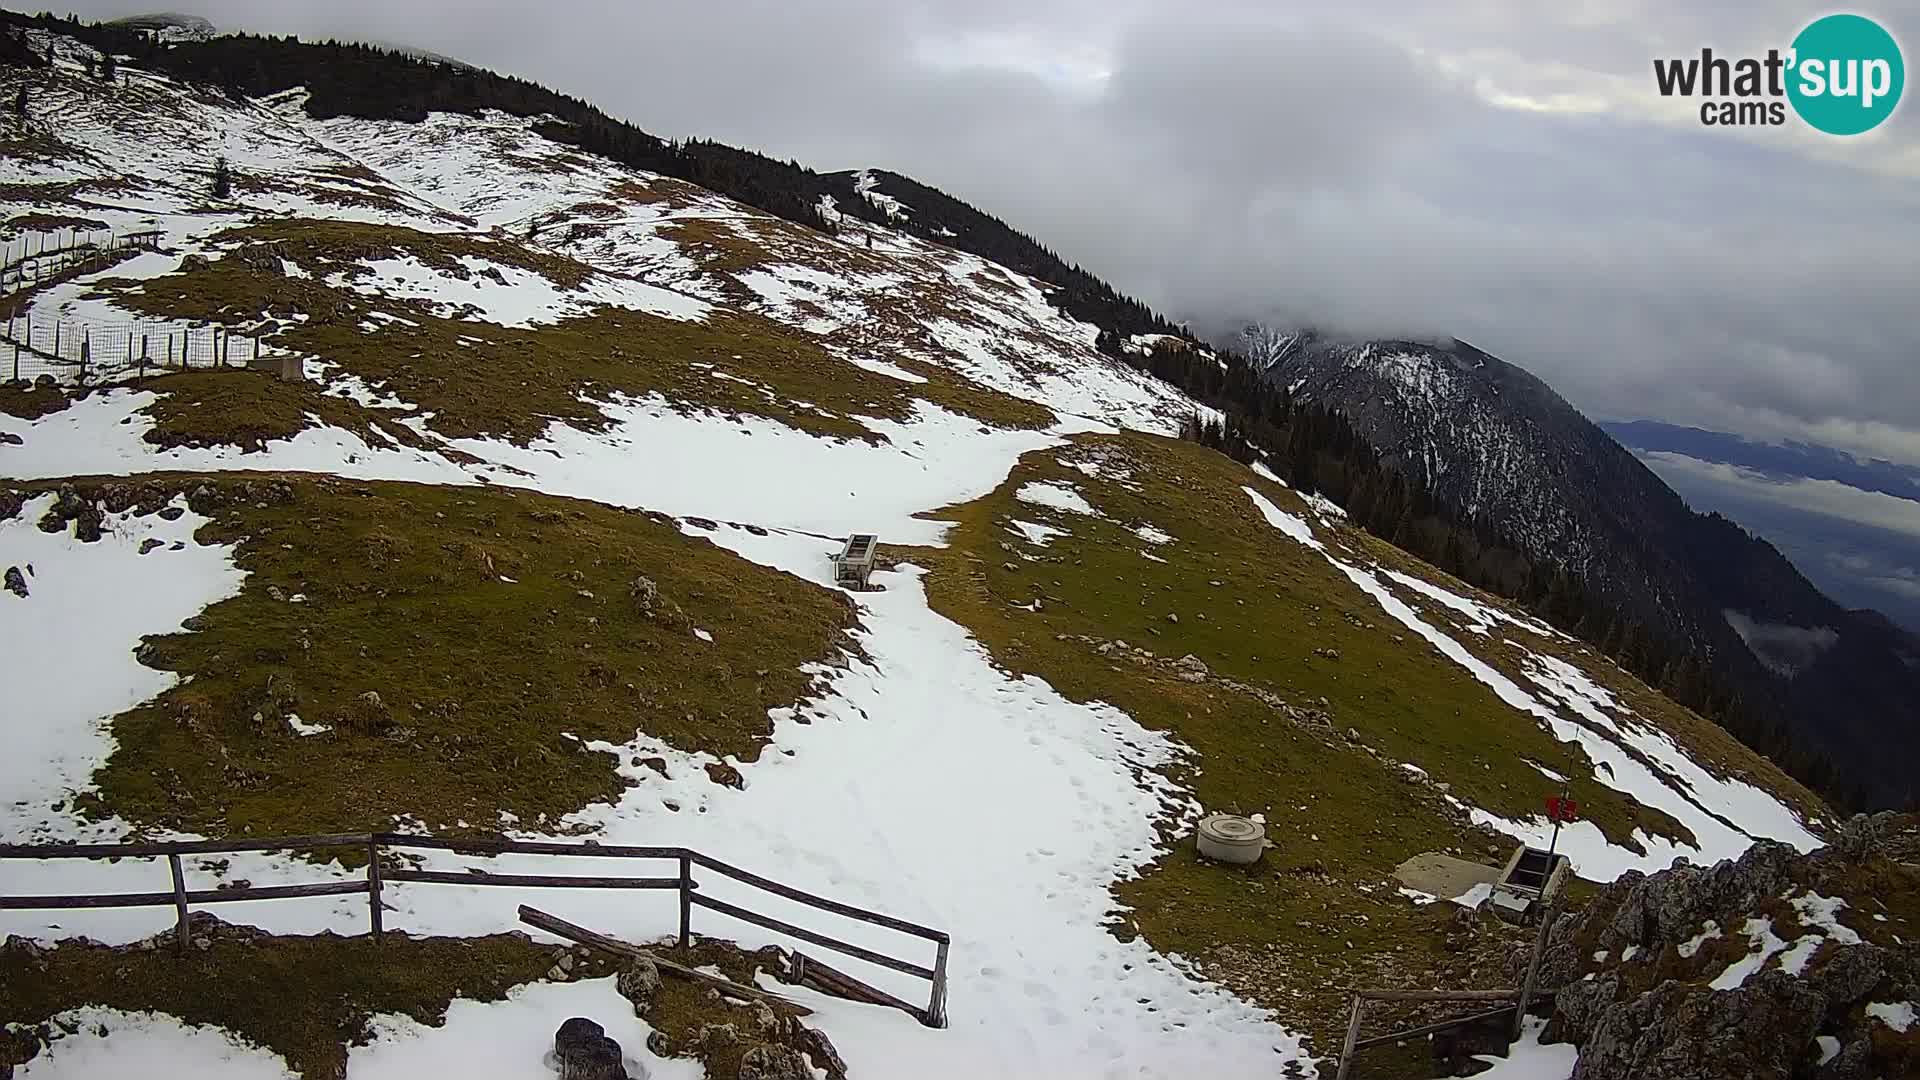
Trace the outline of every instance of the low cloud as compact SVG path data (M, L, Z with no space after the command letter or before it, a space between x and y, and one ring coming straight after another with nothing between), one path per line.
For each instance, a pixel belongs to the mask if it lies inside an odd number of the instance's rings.
M1801 478L1782 480L1736 466L1702 461L1677 453L1661 451L1640 454L1643 460L1677 486L1708 484L1734 498L1760 500L1806 512L1820 514L1920 539L1920 501L1859 489L1837 481Z
M1035 234L1050 246L1204 330L1259 317L1372 336L1458 336L1531 369L1598 418L1653 418L1769 437L1795 437L1920 462L1920 381L1911 378L1920 330L1910 311L1920 204L1920 116L1909 103L1876 133L1841 141L1802 128L1703 129L1688 104L1653 92L1651 59L1715 49L1746 54L1785 44L1810 12L1784 0L1544 5L1519 0L1460 6L1400 0L1345 0L1310 10L1237 0L1203 6L1148 0L941 5L922 0L536 6L487 1L204 0L199 9L224 26L407 42L539 80L665 135L723 138L826 168L889 167L947 189ZM74 5L90 16L141 10L143 0L90 0ZM1903 41L1920 42L1920 17L1888 18Z
M1791 677L1811 666L1819 655L1838 642L1838 633L1829 627L1798 627L1786 624L1760 622L1739 611L1728 609L1722 615L1763 665L1778 674Z

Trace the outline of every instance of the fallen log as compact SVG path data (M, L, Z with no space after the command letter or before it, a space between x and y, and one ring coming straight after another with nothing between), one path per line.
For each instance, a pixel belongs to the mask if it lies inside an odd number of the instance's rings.
M522 904L517 911L521 922L569 940L619 956L648 960L664 973L712 987L723 994L747 1001L762 1000L776 1003L801 1015L810 1015L810 1010L779 994L709 974L664 958L644 948L579 926L537 909Z
M834 996L858 1002L897 1008L925 1023L925 1010L842 972L811 956L795 950L793 954L793 970L788 981Z

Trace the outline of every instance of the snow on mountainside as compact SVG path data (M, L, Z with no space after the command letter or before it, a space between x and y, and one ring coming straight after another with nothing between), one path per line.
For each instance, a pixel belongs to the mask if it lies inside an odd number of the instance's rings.
M1920 748L1910 704L1920 692L1920 673L1905 661L1900 636L1854 615L1822 594L1772 546L1721 517L1697 515L1645 465L1531 374L1464 343L1342 342L1300 332L1275 338L1267 376L1302 400L1336 409L1391 464L1462 518L1488 526L1540 566L1564 569L1604 609L1644 626L1669 659L1690 652L1739 697L1751 730L1784 729L1781 752L1810 751L1830 761L1841 785L1870 801L1902 806L1915 795L1912 777L1888 747ZM1779 639L1801 646L1786 665L1767 644Z
M858 1076L1314 1075L1329 1037L1327 989L1385 977L1422 982L1476 950L1445 949L1389 875L1411 853L1544 837L1538 795L1567 785L1588 812L1560 841L1587 878L1737 855L1760 836L1817 847L1825 810L1779 771L1566 638L1357 531L1323 503L1171 434L1197 407L1166 385L1094 350L1098 328L1061 314L1042 281L849 215L822 233L548 139L525 117L436 113L419 123L307 116L300 92L241 102L123 64L124 86L87 78L88 46L39 33L54 69L0 68L0 94L29 86L30 121L6 120L0 208L12 257L71 235L157 231L157 247L32 282L10 296L21 318L101 341L203 340L213 324L303 362L306 383L238 369L153 373L101 344L86 367L25 352L22 369L53 385L0 389L0 566L21 570L0 608L0 681L24 707L0 781L0 842L426 829L690 846L778 880L952 933L950 1029L788 986ZM460 1032L471 1076L522 1075L559 1019L610 1004L609 984L528 973L484 992L463 981L380 1009L328 999L342 1043L256 1015L233 1020L243 1054L181 980L86 982L77 946L42 956L0 949L0 1001L15 1015L78 1032L38 1050L30 1075L62 1076L145 1052L266 1077L333 1055L352 1078L397 1072ZM513 927L514 890L394 885L388 926L476 938ZM1223 807L1264 816L1281 845L1261 872L1228 876L1190 856L1195 818ZM6 913L7 933L128 943L170 927L171 908ZM9 894L152 889L151 866L71 860L9 864ZM675 907L604 890L551 900L567 918L637 941L673 933ZM192 880L267 885L359 877L360 867L273 854L188 859ZM241 916L280 936L363 930L364 900L325 897L247 905ZM869 593L838 590L830 554L854 531L878 532L889 560ZM424 869L552 873L538 858L431 852ZM699 1066L654 1055L647 1018L617 1032L657 1075ZM1349 953L1331 957L1295 927L1343 919ZM872 948L902 949L886 930L833 928ZM863 977L910 998L925 984L862 968ZM745 947L787 941L742 923L724 925ZM215 158L230 162L231 193L211 196Z

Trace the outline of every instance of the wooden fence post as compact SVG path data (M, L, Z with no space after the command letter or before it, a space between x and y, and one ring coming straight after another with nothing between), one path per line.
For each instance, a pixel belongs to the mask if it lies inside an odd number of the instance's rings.
M1558 904L1558 896L1542 915L1539 930L1515 1011L1511 1034L1511 1038L1517 1040L1521 1035L1524 1019L1532 994L1542 955L1546 946Z
M189 919L182 863L179 854L170 854L168 858L171 874L177 914L177 950L180 956L187 956L190 940Z
M936 1028L948 1027L946 1011L947 985L947 971L949 944L948 940L942 940L938 944L930 997L926 1017L926 1026Z
M691 875L691 859L689 854L684 851L679 855L680 871L679 897L680 901L680 919L679 942L682 949L691 948L691 893L693 886Z
M1350 1021L1340 1057L1335 1080L1347 1080L1356 1046L1363 1016L1364 999L1357 993L1353 999Z
M382 887L379 863L380 851L378 841L370 838L369 845L369 858L367 875L370 910L371 935L376 944L382 940L383 932Z

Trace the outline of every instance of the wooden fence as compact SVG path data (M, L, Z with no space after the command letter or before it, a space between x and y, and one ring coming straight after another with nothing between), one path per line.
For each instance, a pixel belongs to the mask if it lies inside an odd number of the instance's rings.
M907 1009L929 1027L946 1027L947 965L950 937L944 932L805 892L686 848L609 845L378 833L319 835L255 840L207 840L136 843L0 845L0 859L123 858L167 858L171 875L171 890L158 892L66 895L0 895L0 910L48 910L167 906L177 909L177 948L184 953L189 945L189 910L195 906L232 902L361 894L368 895L370 934L377 942L384 932L381 892L392 882L531 888L678 890L680 945L691 945L693 908L703 908L931 983L927 1007ZM325 849L364 848L369 859L362 879L290 885L187 890L182 855ZM693 871L698 867L811 908L933 942L937 951L931 968L792 924L701 893ZM379 856L383 850L441 850L474 855L514 854L655 860L676 864L672 876L644 877L510 874L472 871L457 872L383 868Z
M1506 1026L1509 1044L1521 1035L1523 1020L1534 1001L1552 998L1556 993L1539 989L1536 984L1540 963L1559 906L1551 900L1540 920L1524 981L1519 989L1463 990L1353 989L1349 1024L1338 1062L1336 1080L1347 1080L1357 1051L1500 1019ZM1367 1002L1453 1002L1500 1006L1465 1016L1366 1038L1359 1038Z

